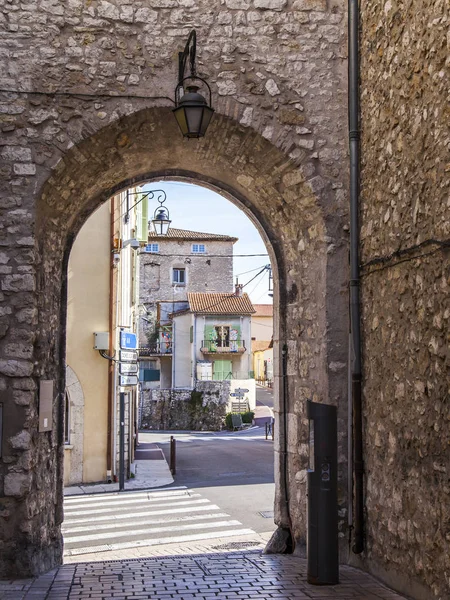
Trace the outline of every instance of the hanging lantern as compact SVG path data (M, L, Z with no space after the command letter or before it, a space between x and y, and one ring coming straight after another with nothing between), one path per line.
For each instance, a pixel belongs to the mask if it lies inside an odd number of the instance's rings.
M196 31L192 30L187 41L184 51L179 53L179 78L177 86L175 90L175 109L173 109L174 114L183 136L189 138L199 138L204 136L211 120L214 110L211 105L212 96L210 87L206 81L196 75L196 68L195 64L196 54ZM209 105L205 98L198 92L199 86L194 83L188 83L184 92L185 82L189 80L192 82L197 81L204 83L208 89L209 93ZM188 56L190 60L190 64L191 76L184 77L186 64Z
M171 220L170 220L168 211L165 208L161 207L156 210L152 222L153 228L157 236L163 236L167 235L170 226Z

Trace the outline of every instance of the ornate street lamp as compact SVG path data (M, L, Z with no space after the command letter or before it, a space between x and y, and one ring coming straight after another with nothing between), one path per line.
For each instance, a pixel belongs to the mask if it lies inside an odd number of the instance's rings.
M207 82L202 78L197 76L195 63L196 55L196 33L193 29L188 38L184 51L179 53L179 73L178 82L175 92L175 109L173 109L174 114L183 136L189 138L199 138L204 136L214 112L214 110L211 106L211 89ZM203 96L198 92L199 88L194 82L186 85L186 93L184 89L185 84L188 80L192 82L198 81L202 82L207 86L209 93L209 105ZM189 57L191 75L185 77L186 62Z
M162 206L166 199L166 193L162 190L157 190L149 193L152 193L152 198L156 191L160 194L157 199L160 205L155 211L153 220L151 221L154 230L157 236L163 236L167 235L170 225L171 221L169 217L169 210Z

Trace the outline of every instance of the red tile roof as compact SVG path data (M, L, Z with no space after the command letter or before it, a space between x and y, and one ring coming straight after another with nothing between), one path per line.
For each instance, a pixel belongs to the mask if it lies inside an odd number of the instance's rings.
M153 231L149 231L148 235L149 239L158 239L162 240L167 239L178 240L201 241L207 240L212 241L228 241L234 243L239 240L237 238L221 234L198 232L170 227L169 230L165 236L159 236Z
M255 314L252 316L257 317L273 317L273 304L254 304Z
M251 351L253 352L264 351L270 348L271 341L264 341L252 340L251 345Z
M231 315L249 315L254 313L254 309L248 295L245 293L241 296L237 296L233 293L197 292L190 292L188 295L188 300L191 312L198 314Z

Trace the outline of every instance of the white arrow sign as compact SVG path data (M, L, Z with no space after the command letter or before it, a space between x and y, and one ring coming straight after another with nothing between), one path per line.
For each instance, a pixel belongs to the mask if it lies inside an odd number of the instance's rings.
M138 372L138 368L137 363L120 363L120 374L124 374L127 375L131 374L135 374Z
M120 353L120 361L127 362L136 362L138 359L138 353L135 351L129 351L121 350Z
M136 375L121 375L119 378L119 384L121 387L130 386L134 386L138 384L138 379Z

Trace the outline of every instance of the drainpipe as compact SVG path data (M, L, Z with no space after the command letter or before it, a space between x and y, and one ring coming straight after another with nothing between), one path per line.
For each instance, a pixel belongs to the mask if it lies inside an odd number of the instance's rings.
M113 320L114 302L114 234L115 230L114 225L114 200L111 198L110 205L110 265L109 296L109 356L113 356L114 349L113 336L114 318ZM115 380L114 367L114 362L109 360L108 387L107 427L107 480L112 482L112 425L113 403L113 393Z
M359 13L358 0L349 0L349 141L350 163L350 322L353 353L353 360L351 364L351 387L353 414L353 454L354 476L354 542L352 550L356 555L364 551L364 524L363 467L362 415L361 374L361 343L360 320L360 287L359 264L359 175L360 149L359 114Z

